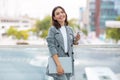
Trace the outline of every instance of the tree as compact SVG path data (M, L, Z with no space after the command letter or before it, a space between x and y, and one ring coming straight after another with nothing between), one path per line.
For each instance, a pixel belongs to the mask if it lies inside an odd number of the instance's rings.
M120 21L120 16L119 16L115 19L118 21Z
M7 35L10 36L15 36L17 33L17 29L12 26L7 30Z
M18 31L16 35L16 38L19 39L27 40L29 36L28 31L22 30L20 31Z
M51 26L51 17L49 15L47 16L42 20L37 20L36 25L37 31L37 35L43 38L45 38L47 36L49 27ZM42 34L39 34L40 33Z
M48 32L47 30L44 30L40 36L40 37L45 38L47 36Z
M74 18L73 18L69 20L68 19L69 25L70 26L71 26L74 31L77 29L81 30L80 29L80 27L78 23L77 25L78 20Z
M119 36L120 32L120 28L107 28L106 31L106 38L110 39L110 38L115 40L117 44L118 40L120 40L120 34Z
M109 38L110 40L110 38L115 40L116 42L117 43L120 39L120 34L119 36L120 32L120 29L118 25L118 28L113 28L115 27L111 28L112 27L107 27L106 32L106 38ZM115 19L118 21L120 21L120 16L119 16Z
M12 26L7 30L7 35L9 36L13 36L15 38L19 40L20 39L22 39L27 40L29 36L27 29L26 31L24 30L19 31L15 28Z
M82 32L87 36L88 35L88 31L86 29L82 29Z

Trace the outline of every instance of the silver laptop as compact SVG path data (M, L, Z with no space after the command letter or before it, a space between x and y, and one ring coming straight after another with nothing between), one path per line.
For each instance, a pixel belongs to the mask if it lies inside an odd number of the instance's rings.
M59 60L64 70L64 73L72 73L72 61L71 57L59 57ZM57 73L56 66L56 65L52 57L49 57L48 60L49 68L48 66L49 72L51 74Z

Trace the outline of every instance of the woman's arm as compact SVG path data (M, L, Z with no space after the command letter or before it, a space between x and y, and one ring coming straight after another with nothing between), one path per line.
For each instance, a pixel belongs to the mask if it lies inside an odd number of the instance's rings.
M64 72L64 71L60 62L57 54L53 55L53 58L55 62L57 69L57 73L58 75L62 75Z
M54 57L53 58L56 64L56 66L61 66L60 62L58 58L58 55L56 54L52 56Z

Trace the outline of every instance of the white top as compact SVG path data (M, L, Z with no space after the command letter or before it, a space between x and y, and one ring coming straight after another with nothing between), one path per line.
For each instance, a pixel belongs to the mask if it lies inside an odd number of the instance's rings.
M65 52L68 52L68 46L67 42L68 44L67 39L67 34L65 26L61 26L60 30L62 34L64 42L64 48L65 46L64 50L65 48Z

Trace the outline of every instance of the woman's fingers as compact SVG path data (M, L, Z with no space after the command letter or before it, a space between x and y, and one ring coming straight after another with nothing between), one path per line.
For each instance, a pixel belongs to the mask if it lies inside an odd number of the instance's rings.
M64 71L62 67L60 65L59 67L58 65L57 70L58 75L60 75L64 74Z
M78 33L77 33L76 38L77 42L80 38L80 34Z

